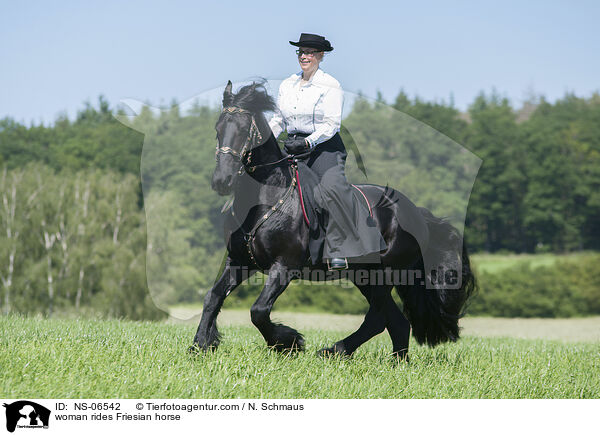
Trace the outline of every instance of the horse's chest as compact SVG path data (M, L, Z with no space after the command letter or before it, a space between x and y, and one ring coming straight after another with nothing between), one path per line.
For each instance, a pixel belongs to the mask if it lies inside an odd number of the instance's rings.
M225 236L228 250L231 257L243 264L260 268L264 267L257 258L257 251L263 251L260 241L256 235L260 236L258 229L255 226L255 217L248 215L243 225L236 219L235 215L231 215L228 220L226 225ZM254 223L250 226L248 223Z
M253 229L240 226L234 219L229 219L225 235L228 249L231 257L241 263L261 269L268 269L276 258L283 256L290 257L301 256L306 247L302 242L307 236L306 228L296 228L298 223L303 224L295 213L289 214L290 210L284 211L280 209L271 211L265 209L257 212L255 216L248 216L249 220L255 223ZM260 218L265 220L256 228L256 222L260 222Z

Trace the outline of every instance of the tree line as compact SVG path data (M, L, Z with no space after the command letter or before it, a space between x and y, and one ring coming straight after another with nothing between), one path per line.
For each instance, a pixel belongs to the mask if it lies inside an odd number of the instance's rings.
M2 230L0 249L1 308L3 313L42 313L49 316L56 312L65 312L137 319L159 318L164 315L154 305L147 290L145 277L146 263L146 238L144 214L137 205L137 182L134 176L93 169L77 171L64 170L58 173L47 166L37 162L11 170L4 169L0 175L0 192L1 196L0 219Z
M444 165L437 155L413 156L414 151L433 138L422 128L419 138L411 132L415 125L400 118L391 119L390 112L405 114L442 133L432 139L439 142L450 139L480 157L483 161L471 193L466 221L466 235L473 251L558 252L600 248L600 95L583 98L568 94L551 104L542 97L534 98L518 111L496 93L479 95L464 114L449 104L423 101L401 92L393 103L382 104L364 99L356 103L344 122L366 161L368 180L398 186L418 205L427 205L428 183L436 177L435 168ZM144 134L123 125L114 118L115 111L101 96L96 107L87 103L74 121L61 116L51 125L24 125L9 118L0 120L0 167L17 168L32 162L42 163L57 171L68 169L74 171L91 167L139 176ZM154 156L152 172L147 173L154 186L173 184L172 179L205 181L212 169L209 156L214 147L214 124L219 110L200 106L182 115L174 104L158 117L148 110L136 120L138 127L153 131L151 139L166 147L151 152L164 154ZM185 195L192 194L200 205L209 195L205 188L193 193L184 181L178 182ZM408 160L413 167L425 168L429 173L411 173L402 169ZM349 179L360 174L352 166L354 161L348 158ZM189 155L207 160L191 162L180 161ZM457 181L445 176L443 183L450 186ZM177 167L164 163L175 159ZM386 164L399 170L388 170Z

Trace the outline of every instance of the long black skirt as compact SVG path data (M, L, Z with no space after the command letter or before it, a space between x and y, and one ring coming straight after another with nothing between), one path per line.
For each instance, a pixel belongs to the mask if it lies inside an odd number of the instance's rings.
M374 221L371 217L368 209L362 202L353 200L353 188L348 182L345 176L345 166L347 152L338 132L331 139L316 145L306 162L320 180L314 190L314 199L318 206L325 210L325 231L322 258L346 257L358 260L368 258L370 262L379 260L378 252L387 248L386 244Z

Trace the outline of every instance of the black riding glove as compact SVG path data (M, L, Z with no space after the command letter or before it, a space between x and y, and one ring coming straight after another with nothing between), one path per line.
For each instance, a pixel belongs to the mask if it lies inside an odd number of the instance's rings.
M310 150L310 146L306 140L302 138L303 139L295 139L289 138L284 141L284 147L287 153L293 155L301 154Z

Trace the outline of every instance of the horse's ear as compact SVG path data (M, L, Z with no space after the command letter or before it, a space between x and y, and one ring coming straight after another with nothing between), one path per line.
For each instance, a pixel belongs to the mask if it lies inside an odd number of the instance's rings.
M225 88L223 95L223 107L227 107L231 105L233 101L232 84L233 83L229 80Z

